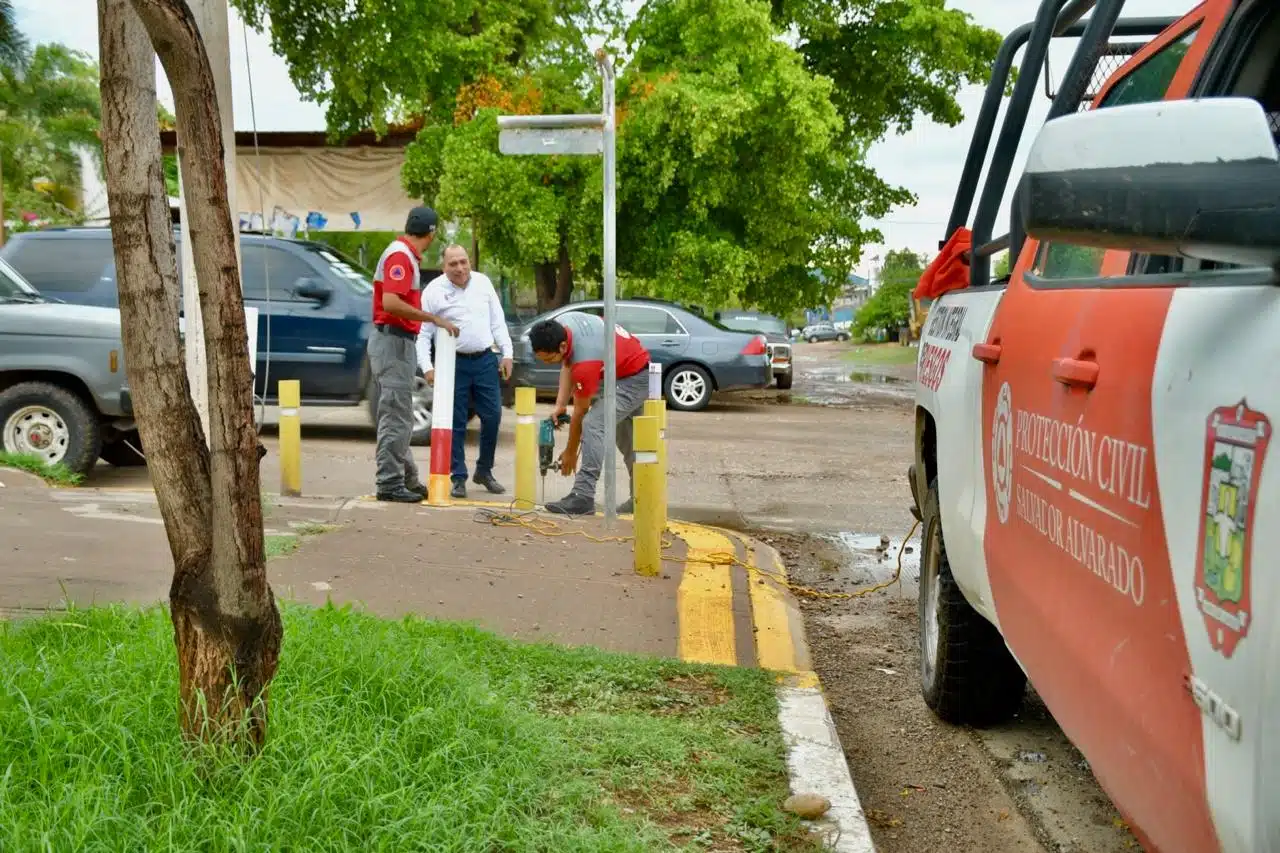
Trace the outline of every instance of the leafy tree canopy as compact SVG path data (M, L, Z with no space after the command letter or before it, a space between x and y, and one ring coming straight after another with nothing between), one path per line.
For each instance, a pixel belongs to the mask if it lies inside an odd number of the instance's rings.
M827 76L835 83L835 103L856 138L870 142L885 136L891 129L910 130L918 114L952 127L963 119L954 93L964 83L985 84L1003 37L994 31L976 25L967 13L947 7L946 0L771 0L773 19L783 29L795 28L800 53L810 71Z
M928 264L926 258L906 249L889 251L879 274L879 285L867 303L863 305L854 319L854 332L870 331L882 328L892 330L908 325L911 294Z
M886 184L863 160L869 145L893 129L908 129L918 112L952 125L961 118L953 93L966 80L984 80L1000 38L936 0L647 0L626 30L627 55L619 76L619 276L630 289L714 307L734 300L780 313L829 301L858 260L862 247L881 236L859 224L914 200L909 191ZM410 193L434 202L444 216L471 219L487 254L509 268L534 269L541 305L568 299L574 275L599 276L601 163L589 158L509 158L498 155L496 115L599 110L599 84L587 45L616 30L622 17L622 0L471 0L421 13L406 0L371 0L353 7L344 0L231 0L253 26L270 29L274 50L285 58L299 90L326 106L330 130L337 135L412 120L422 129L407 154L403 180Z
M463 0L459 2L423 4L412 0L246 0L230 0L252 28L269 31L274 52L286 60L294 83L302 94L325 106L330 131L340 135L371 129L385 131L389 122L448 121L463 88L489 77L505 78L526 68L553 65L582 56L591 37L611 32L618 19L617 0Z
M0 65L0 157L2 161L7 216L28 214L62 221L74 219L80 206L81 163L76 149L83 146L96 154L101 151L97 134L100 114L97 64L86 54L55 43L38 45L23 68Z
M12 69L24 66L28 58L28 46L26 38L19 30L16 23L16 14L11 0L0 0L0 67Z

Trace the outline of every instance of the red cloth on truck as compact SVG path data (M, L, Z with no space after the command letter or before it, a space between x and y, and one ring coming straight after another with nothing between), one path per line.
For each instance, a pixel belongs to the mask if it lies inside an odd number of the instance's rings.
M969 229L961 227L952 234L938 255L923 273L912 295L915 299L935 299L946 292L967 287L970 281L970 268L965 256L970 250L972 243L972 234Z

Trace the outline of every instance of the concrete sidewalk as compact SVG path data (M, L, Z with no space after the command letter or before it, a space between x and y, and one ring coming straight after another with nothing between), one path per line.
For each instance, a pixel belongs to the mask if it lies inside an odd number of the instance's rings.
M309 603L350 602L390 618L410 614L468 622L519 639L586 645L728 665L763 666L792 672L809 670L797 608L781 586L748 578L747 564L777 571L776 555L755 553L762 546L710 528L673 523L662 576L647 579L634 574L629 518L608 535L600 518L564 519L536 513L524 523L493 524L495 518L519 516L488 504L443 509L378 503L365 498L269 498L265 504L267 537L298 535L298 549L268 562L269 578L278 598ZM0 615L111 602L148 604L166 600L172 572L168 543L151 490L52 489L26 475L0 469ZM723 554L732 553L743 565L723 565Z

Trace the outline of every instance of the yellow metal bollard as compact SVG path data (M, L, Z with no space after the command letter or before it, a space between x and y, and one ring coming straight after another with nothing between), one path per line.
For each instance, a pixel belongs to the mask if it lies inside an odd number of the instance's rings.
M667 526L668 515L667 450L667 416L665 400L661 399L650 399L645 402L644 409L645 416L650 416L657 419L659 426L658 457L659 479L659 530L665 530Z
M661 547L660 504L661 500L659 456L659 420L651 415L634 418L634 442L635 454L634 473L635 487L634 538L635 573L646 576L657 576L661 571Z
M301 475L300 384L299 380L281 380L278 384L279 412L279 449L281 469L281 495L297 497L301 495Z
M514 508L528 510L536 506L536 486L538 467L537 426L535 415L536 391L531 387L520 387L515 390L516 433L515 488Z

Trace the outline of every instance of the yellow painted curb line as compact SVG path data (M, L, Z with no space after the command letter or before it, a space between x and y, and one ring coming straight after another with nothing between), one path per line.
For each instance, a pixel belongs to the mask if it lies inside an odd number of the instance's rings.
M733 666L737 664L734 622L731 566L707 561L713 553L737 554L733 542L726 536L708 527L672 521L667 527L687 544L688 554L677 596L677 610L679 630L678 653L682 661Z

